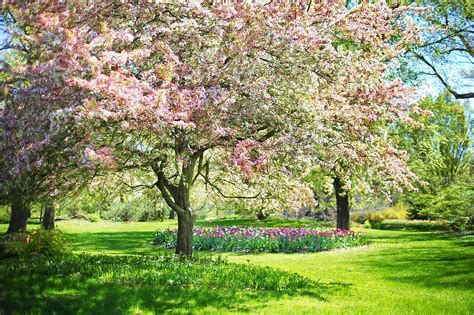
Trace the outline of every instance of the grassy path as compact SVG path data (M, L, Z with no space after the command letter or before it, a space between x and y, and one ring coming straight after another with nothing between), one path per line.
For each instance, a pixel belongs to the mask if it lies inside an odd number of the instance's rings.
M253 255L225 254L229 261L246 264L264 265L298 273L319 281L321 288L319 295L287 295L258 294L252 295L228 294L224 292L208 293L200 297L184 289L170 295L171 299L166 302L175 312L186 312L194 305L194 311L205 313L221 313L227 311L260 313L325 314L474 314L474 236L453 236L431 231L366 230L373 242L367 247L323 253L307 254L263 254ZM154 231L159 228L174 227L175 223L171 221L146 223L91 223L80 221L60 221L57 226L69 236L74 250L95 253L118 254L157 254L156 250L149 245ZM199 222L198 225L252 225L254 221L244 220ZM278 221L271 221L266 225L298 225L298 222ZM148 295L141 297L139 293L134 293L134 299L154 299ZM163 303L162 299L155 297L155 304ZM5 229L6 225L0 225L0 231ZM146 310L136 309L139 313ZM185 304L183 299L189 299Z

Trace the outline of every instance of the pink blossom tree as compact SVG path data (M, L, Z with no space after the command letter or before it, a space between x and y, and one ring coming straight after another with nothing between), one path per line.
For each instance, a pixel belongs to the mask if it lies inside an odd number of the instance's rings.
M30 24L31 12L21 10L5 5L1 11L1 30L6 38L1 49L1 81L2 87L0 113L0 154L2 158L0 164L0 202L11 205L11 216L7 233L26 232L31 202L40 202L45 205L44 228L54 228L54 200L60 196L76 191L85 184L92 173L86 166L83 156L78 148L83 146L79 143L87 137L81 126L74 123L74 117L61 113L81 101L80 91L74 91L65 87L69 73L67 69L57 66L57 47L62 43L52 41L51 34Z
M334 166L334 156L351 154L346 149L357 144L359 136L370 137L377 128L375 121L405 118L412 108L402 97L402 87L383 78L386 63L403 51L405 45L416 39L416 33L405 18L406 8L389 9L385 4L364 5L352 10L336 4L314 4L310 1L257 4L214 4L195 2L189 4L148 2L137 4L111 2L88 4L82 1L34 1L27 5L20 1L6 1L8 8L33 31L17 35L19 41L31 37L36 38L42 59L22 72L42 73L41 79L29 78L33 82L55 77L60 73L55 96L64 101L55 113L64 123L61 128L76 124L87 131L87 136L71 148L84 154L91 168L105 167L118 171L135 169L152 171L156 179L153 183L169 206L178 214L178 237L176 253L191 256L194 213L189 196L198 180L218 189L209 175L210 165L229 165L220 169L239 168L243 182L262 172L278 172L289 177L297 175L315 160ZM349 143L342 147L332 143L342 138ZM362 153L357 158L366 159Z

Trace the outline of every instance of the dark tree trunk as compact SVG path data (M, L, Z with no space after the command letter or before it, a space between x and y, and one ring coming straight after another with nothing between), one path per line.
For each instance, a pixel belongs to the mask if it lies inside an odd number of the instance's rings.
M7 233L26 232L27 226L27 221L31 213L28 205L19 198L12 201L11 206L11 214L8 228Z
M169 218L170 219L175 219L175 216L176 212L172 209L170 209Z
M46 204L42 221L42 227L45 229L54 229L55 227L55 214L54 205L51 203L47 203L49 204Z
M43 216L43 207L40 207L40 208L39 223L42 224Z
M192 256L193 229L194 225L194 216L191 211L187 211L183 213L178 213L178 231L176 249L176 254L179 255L188 257Z
M349 198L348 193L343 190L343 186L341 181L339 177L335 177L333 184L335 192L336 197L337 209L336 227L340 229L344 229L348 230L350 226L349 225L350 216L349 211L350 213L349 204Z
M177 186L172 186L169 183L167 189L162 182L158 182L157 186L161 192L167 204L171 209L171 213L175 213L177 215L178 223L178 228L176 249L175 251L177 255L189 257L192 255L192 245L193 237L194 219L195 219L193 211L190 205L189 192L189 188L187 188L183 185ZM158 173L160 177L163 173Z
M192 186L196 179L194 171L198 159L199 163L198 169L202 167L203 151L199 151L192 155L187 162L183 162L182 173L178 184L170 183L163 170L163 161L156 165L152 166L153 170L157 176L157 180L156 185L165 201L171 209L171 212L175 212L178 217L178 228L176 250L176 254L185 257L191 257L192 253L193 233L194 222L195 218L193 210L190 203L190 191Z
M268 214L264 213L263 210L264 209L259 209L256 214L257 217L259 221L263 221L264 219L268 217Z

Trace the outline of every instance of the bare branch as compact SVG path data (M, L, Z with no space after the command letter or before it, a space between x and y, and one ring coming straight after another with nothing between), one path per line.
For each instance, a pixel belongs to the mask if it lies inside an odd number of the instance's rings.
M157 184L157 182L154 183L149 185L144 184L136 185L131 185L125 182L121 182L121 184L125 185L130 188L134 189L141 188L146 188L150 189L156 186Z
M413 52L415 56L425 64L433 71L433 75L435 75L450 93L457 99L467 99L474 98L474 92L463 93L459 93L454 90L440 74L437 70L425 57L418 53L414 52Z
M224 198L231 199L254 199L258 198L261 194L261 192L260 191L257 195L251 196L231 196L226 194L215 184L211 182L207 176L201 173L199 173L204 180L206 184L207 184L213 188L216 192Z

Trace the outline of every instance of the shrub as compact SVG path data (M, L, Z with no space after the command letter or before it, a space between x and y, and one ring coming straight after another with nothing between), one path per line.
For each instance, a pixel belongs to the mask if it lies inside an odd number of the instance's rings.
M101 220L99 219L101 219L99 214L95 213L92 213L87 216L89 221L92 222L97 222Z
M413 192L406 195L407 202L409 206L408 212L408 216L410 219L423 220L432 220L438 217L435 213L433 213L431 208L433 199L436 197L430 193Z
M363 224L364 228L371 229L372 227L372 225L370 221L369 220L365 220Z
M451 229L452 230L456 232L460 232L472 229L472 224L473 226L472 219L473 218L465 217L457 217L448 222Z
M271 228L223 227L218 227L214 228L195 228L194 233L193 246L194 250L201 251L215 251L224 252L228 251L246 253L273 252L284 252L288 253L297 252L315 252L347 247L364 245L368 243L366 234L342 230L320 231L301 228ZM177 238L175 230L162 230L156 232L153 244L159 247L169 249L174 248Z
M369 222L371 225L380 223L384 220L395 219L402 219L406 218L408 214L406 208L406 207L403 203L399 203L392 207L387 208L381 211L373 212L366 212L354 213L351 217L352 221L362 224L365 224L365 222Z
M42 256L54 256L61 255L68 252L67 240L59 230L50 230L38 229L25 233L16 233L4 235L0 242L0 257L35 256L41 255Z
M473 228L474 220L474 184L470 183L456 183L444 187L440 189L433 194L421 194L423 193L412 194L409 196L410 208L410 216L414 218L443 219L449 221L452 230L459 231Z
M136 199L131 201L117 203L113 203L109 211L103 213L103 217L108 220L116 221L120 222L137 221L141 222L148 221L163 220L163 216L164 212L163 209L159 208L151 201L147 199L140 199Z
M103 217L108 220L120 222L127 222L132 220L134 210L133 205L130 204L132 203L113 203L109 211L103 213Z
M142 207L143 208L138 209L137 213L133 216L134 221L142 222L151 221L155 221L160 220L158 221L163 221L164 215L164 213L162 209L158 209L154 207L150 207L146 208Z
M372 224L374 223L378 223L382 222L385 218L380 212L364 212L362 213L357 213L353 215L352 216L352 221L363 224L365 224L365 222L368 222Z
M5 206L0 206L0 223L8 223L10 218L9 209L9 207Z
M370 222L370 220L372 213L366 212L363 212L359 213L355 213L351 215L351 220L355 222L360 223L362 224L366 222Z

